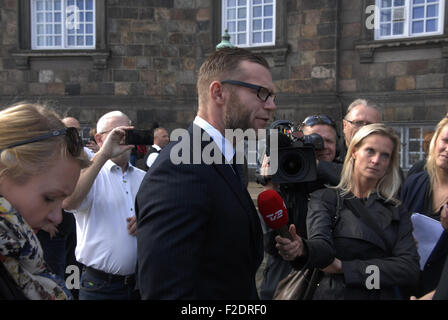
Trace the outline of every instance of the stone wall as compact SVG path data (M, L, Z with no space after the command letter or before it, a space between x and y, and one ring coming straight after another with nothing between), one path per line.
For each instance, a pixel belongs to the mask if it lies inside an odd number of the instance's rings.
M24 63L23 57L14 53L22 49L23 37L28 36L23 31L23 6L28 0L0 0L0 26L4 32L0 33L0 104L6 105L23 99L48 102L63 114L77 117L85 127L92 126L104 112L119 109L128 113L137 126L148 127L155 121L171 129L187 126L196 113L197 102L195 85L197 72L202 62L214 49L221 33L220 24L216 21L221 9L219 0L96 0L105 2L105 50L110 53L104 65L88 56L76 55L55 56L33 55ZM365 27L365 7L374 0L277 0L278 18L282 25L278 48L252 48L266 56L271 65L273 77L279 95L276 119L302 120L305 116L316 113L325 113L340 120L351 100L360 97L371 99L383 106L385 118L389 122L420 121L436 121L448 110L446 38L442 36L419 42L386 43L379 47L372 46L369 32Z
M366 20L369 16L365 13L367 6L375 1L343 0L340 16L340 26L341 32L339 50L340 54L339 83L338 90L345 106L356 97L363 97L371 99L383 107L383 117L386 122L396 123L417 122L438 122L448 110L448 89L447 74L448 68L445 43L447 35L428 37L373 41L373 30L367 27Z

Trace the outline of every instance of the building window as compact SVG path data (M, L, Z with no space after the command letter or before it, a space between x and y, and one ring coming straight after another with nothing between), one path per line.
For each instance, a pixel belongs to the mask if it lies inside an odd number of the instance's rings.
M415 37L438 35L443 33L445 2L444 0L376 0L375 21L375 40Z
M31 49L35 50L70 49L95 49L95 45L96 41L95 36L96 32L95 27L95 0L30 0L31 16Z
M432 125L424 125L414 124L416 125L397 126L391 125L394 129L397 134L400 138L401 143L400 150L400 166L404 171L408 171L415 163L426 158L423 146L424 142L424 139L426 135L433 132L436 124Z
M276 24L275 19L275 12L276 5L275 0L222 0L222 30L227 29L231 37L230 41L236 46L241 47L274 46L276 33L275 28Z

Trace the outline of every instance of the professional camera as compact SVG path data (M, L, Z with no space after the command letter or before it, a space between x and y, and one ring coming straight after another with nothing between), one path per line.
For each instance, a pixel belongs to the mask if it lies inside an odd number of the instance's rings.
M277 152L278 156L278 171L271 177L273 182L278 184L287 183L296 183L314 181L317 179L317 171L315 150L323 149L325 143L319 134L314 133L310 135L302 135L300 138L294 135L299 132L295 128L292 122L285 120L277 120L270 125L270 129L278 129L278 151L270 147L270 136L267 137L266 155L270 157L271 165L274 158L276 157L270 156Z

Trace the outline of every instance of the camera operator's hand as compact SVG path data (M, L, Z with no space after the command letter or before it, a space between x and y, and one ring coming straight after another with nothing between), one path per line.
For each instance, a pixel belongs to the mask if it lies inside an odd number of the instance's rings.
M263 161L260 170L260 175L262 176L269 177L270 161L270 157L265 155L264 156ZM278 189L278 185L274 184L269 178L267 181L266 179L266 183L264 186L264 190L267 190L272 189L276 190Z
M260 173L263 176L269 176L268 171L269 171L270 163L270 157L265 155L264 156L261 166Z
M303 252L303 242L300 236L296 233L296 229L294 224L290 224L289 231L292 237L293 241L287 238L284 238L280 236L275 236L275 241L277 242L276 247L278 249L278 253L281 255L284 260L291 261L295 260L298 256L302 256Z

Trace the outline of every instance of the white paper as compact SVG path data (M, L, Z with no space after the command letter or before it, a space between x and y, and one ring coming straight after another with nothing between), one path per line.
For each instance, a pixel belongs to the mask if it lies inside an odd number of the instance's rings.
M413 213L411 217L414 229L413 234L417 242L417 246L418 252L420 256L420 267L422 271L431 253L438 241L440 237L444 230L440 222L425 215L417 213Z

